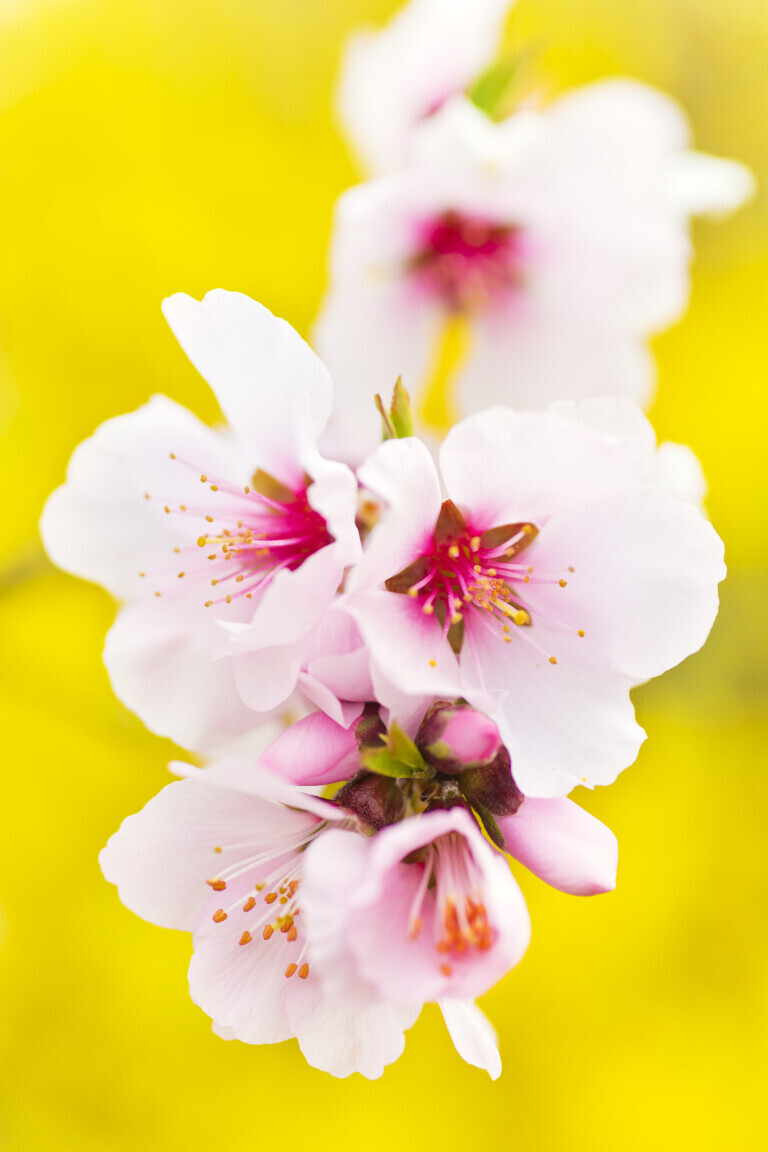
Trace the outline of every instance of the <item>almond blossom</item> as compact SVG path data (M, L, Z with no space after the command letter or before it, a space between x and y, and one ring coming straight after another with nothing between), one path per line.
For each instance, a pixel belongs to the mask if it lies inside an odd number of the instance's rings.
M690 152L685 118L673 101L638 83L613 79L575 90L546 107L523 106L505 121L495 123L463 96L453 97L414 131L408 165L346 191L337 203L330 261L330 285L315 328L314 340L344 399L329 427L329 443L362 446L348 437L349 429L364 427L371 392L388 390L399 375L417 400L417 411L446 321L460 316L469 328L469 349L454 381L461 415L501 402L532 408L556 399L622 394L644 405L651 395L655 372L647 338L674 322L685 309L689 288L689 216L695 212L725 212L738 207L751 192L751 176L740 164Z
M371 839L348 837L332 830L312 847L302 900L324 986L333 997L355 988L399 1004L415 995L438 1001L457 1050L466 1061L486 1069L495 1080L502 1068L491 1026L472 1001L521 959L528 942L530 927L524 901L503 857L486 843L465 808L455 806L389 825ZM527 817L509 816L510 835L525 864L562 890L584 895L610 890L615 885L616 841L608 829L569 800L525 801L520 809ZM513 835L511 828L518 821L522 831Z
M362 483L381 498L387 508L367 541L364 555L349 575L344 606L354 618L369 648L375 699L395 711L402 696L461 697L494 716L513 761L516 783L527 797L562 797L578 784L608 784L635 758L645 734L635 721L628 689L676 664L703 644L717 612L717 585L724 575L721 540L695 507L634 478L646 457L636 438L600 433L594 408L591 427L560 413L491 409L453 427L439 453L440 473L424 444L413 438L385 442L358 471Z
M407 159L414 128L443 104L448 98L464 91L495 55L502 28L515 0L410 0L381 31L363 29L354 33L347 42L337 98L340 121L355 151L371 174L396 168Z
M99 856L106 879L117 885L123 904L152 923L193 933L194 952L189 972L191 998L214 1020L214 1029L226 1038L254 1044L275 1043L295 1036L308 1062L339 1077L357 1071L374 1079L403 1052L404 1032L415 1020L422 1004L416 998L393 1005L380 997L329 1000L313 968L303 916L306 849L334 827L348 829L339 835L360 840L351 815L322 800L282 785L244 762L231 760L199 770L184 765L188 776L165 787L141 812L127 819Z
M167 397L157 395L136 412L107 421L73 455L65 484L50 497L42 518L42 535L50 557L64 569L102 584L124 604L107 639L105 658L116 694L153 729L201 752L219 748L257 726L253 706L269 717L293 702L294 689L343 718L335 693L308 668L354 650L349 620L328 613L346 567L359 556L356 478L345 465L323 458L315 446L332 406L332 383L322 363L290 327L244 295L217 290L198 302L181 293L164 301L164 313L184 350L214 391L230 427L213 431ZM216 659L227 646L226 625L248 634L248 651L258 651L258 671L248 679L247 659ZM247 705L236 687L240 675L248 681ZM360 709L354 707L343 717L349 721Z

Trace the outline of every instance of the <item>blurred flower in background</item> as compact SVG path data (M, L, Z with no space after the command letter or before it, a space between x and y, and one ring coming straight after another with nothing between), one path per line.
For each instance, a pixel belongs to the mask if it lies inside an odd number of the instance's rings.
M473 4L448 4L448 15L430 0L412 0L380 35L351 41L339 90L342 120L351 141L382 176L346 191L336 206L330 260L330 284L313 336L348 405L339 406L331 426L333 446L350 439L350 429L363 425L371 391L383 391L400 375L424 421L441 425L497 402L536 408L554 399L620 394L647 405L653 391L654 365L647 346L649 337L680 318L688 300L689 218L694 213L721 214L739 207L752 191L751 175L742 165L691 151L684 113L671 99L636 81L615 79L580 87L549 103L525 75L524 60L511 54L476 77L470 74L471 63L490 60L489 33L499 24L497 6L484 4L475 24ZM449 382L450 398L429 396L440 340L452 320L466 326L466 345ZM467 43L465 74L453 64Z
M764 1086L768 942L762 914L768 882L763 822L768 538L761 488L768 360L763 318L768 264L768 212L762 197L728 223L693 225L697 256L690 311L681 324L653 342L659 381L652 417L660 438L691 443L710 482L709 512L726 545L729 568L720 619L707 650L635 697L641 719L654 725L655 742L611 790L577 797L616 830L623 848L617 893L579 906L518 873L535 929L529 957L484 1002L504 1040L502 1092L448 1051L435 1010L427 1011L385 1084L398 1109L382 1110L378 1087L354 1079L334 1086L334 1114L327 1109L329 1083L304 1066L294 1043L261 1050L222 1044L189 1006L181 972L189 959L188 940L129 918L99 874L96 854L127 811L137 811L166 781L170 746L150 736L113 700L99 656L113 610L102 593L46 568L35 540L42 500L62 479L69 454L98 424L161 391L213 422L219 415L203 381L184 362L158 310L161 298L180 290L199 298L212 285L245 291L306 332L321 297L333 202L357 177L330 114L343 44L355 27L389 21L397 6L389 0L296 0L289 6L206 0L74 0L69 5L18 5L0 35L0 192L4 232L0 296L0 338L19 397L2 445L7 496L2 581L6 790L1 899L7 917L0 969L3 991L1 1119L9 1146L86 1149L217 1145L241 1137L253 1092L281 1101L288 1083L300 1087L302 1108L260 1110L259 1137L337 1146L365 1134L373 1148L477 1141L479 1116L489 1131L510 1129L521 1146L599 1150L728 1146L752 1141ZM622 73L669 93L687 109L702 151L744 160L763 185L768 174L768 141L759 112L768 98L768 14L759 0L626 0L519 0L507 29L507 49L536 44L548 94ZM444 1097L446 1083L462 1104L434 1109L423 1101ZM50 895L67 899L63 915Z

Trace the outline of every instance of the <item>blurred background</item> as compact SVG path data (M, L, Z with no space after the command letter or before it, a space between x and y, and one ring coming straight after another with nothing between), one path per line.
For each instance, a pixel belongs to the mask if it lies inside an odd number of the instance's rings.
M483 1003L499 1031L504 1072L497 1084L456 1057L435 1008L428 1008L409 1036L405 1056L377 1082L335 1080L306 1066L294 1042L263 1049L219 1041L186 992L189 937L153 928L126 911L98 871L97 852L120 822L166 783L171 744L151 736L112 697L99 653L114 610L106 594L49 568L35 534L44 496L62 480L69 454L98 423L162 390L211 420L216 405L161 320L160 299L180 289L197 297L216 286L246 291L306 334L321 295L332 202L358 175L332 121L331 98L342 42L356 24L384 21L397 7L391 0L5 0L0 7L0 419L4 500L0 611L2 637L3 818L0 839L0 1147L12 1149L209 1149L255 1141L319 1148L505 1147L599 1152L760 1147L768 1064L768 778L766 774L768 637L766 478L768 199L761 197L727 223L698 223L692 304L687 319L655 342L661 377L653 417L660 437L688 441L700 455L710 482L709 513L725 540L730 572L709 646L681 667L635 694L639 717L651 736L637 763L611 789L576 797L615 829L622 849L618 891L590 901L566 897L517 870L532 911L534 938L528 957ZM521 0L509 25L510 44L536 43L542 77L552 90L616 73L638 77L672 93L688 108L698 148L747 161L768 190L768 6L760 0Z

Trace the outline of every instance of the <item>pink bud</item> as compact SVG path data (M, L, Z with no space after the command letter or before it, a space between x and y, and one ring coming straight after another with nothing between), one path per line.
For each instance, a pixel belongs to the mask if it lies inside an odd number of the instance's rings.
M427 762L435 768L445 773L456 774L471 768L483 767L493 762L501 746L501 738L497 727L490 718L466 704L458 704L442 701L432 706L416 737L416 744Z

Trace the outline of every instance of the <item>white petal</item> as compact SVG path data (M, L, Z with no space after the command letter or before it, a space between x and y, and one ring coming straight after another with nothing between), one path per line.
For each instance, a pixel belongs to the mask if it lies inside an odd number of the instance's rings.
M639 478L670 496L700 508L706 495L708 487L700 461L693 451L686 445L665 441L657 449L651 467L645 476Z
M135 412L108 420L75 450L69 464L66 483L50 496L41 519L41 532L46 549L55 563L74 574L100 583L120 598L149 594L154 569L159 571L157 580L167 581L166 567L174 562L173 548L192 545L199 531L197 521L179 511L179 505L199 506L201 499L200 469L221 473L236 484L249 475L241 453L232 438L212 431L184 408L163 396L156 396ZM147 580L139 576L141 570L147 573Z
M395 383L400 378L413 399L415 407L430 364L442 320L439 313L428 300L412 298L399 279L393 283L369 283L370 271L361 261L356 275L330 287L313 332L313 342L327 364L334 380L336 403L321 443L327 453L355 465L377 446L382 436L381 418L375 408L374 397L379 394L388 408Z
M319 435L331 411L332 387L328 372L308 346L286 322L273 316L267 309L244 295L219 289L208 293L200 303L182 292L163 301L163 311L185 353L214 390L226 418L242 443L252 449L255 463L287 484L301 486L303 478L302 456L307 435ZM296 405L303 393L310 396L309 427L306 431L298 427L302 407Z
M554 412L515 412L509 409L493 408L468 418L453 427L446 437L440 453L440 464L447 489L460 508L477 529L524 520L541 521L571 501L580 500L631 474L632 463L620 440L606 438Z
M330 1000L325 994L312 969L304 987L292 983L288 990L287 1005L289 1019L305 1058L310 1065L342 1079L357 1071L368 1079L379 1079L386 1066L396 1061L402 1054L405 1044L404 1030L411 1027L418 1016L421 1005L395 1005L373 1000L364 1006L352 1005L344 999Z
M736 161L719 158L696 152L687 152L675 158L670 167L670 192L672 203L686 214L704 214L714 216L725 216L739 208L755 194L755 180L749 169Z
M238 857L225 845L253 841L255 828L260 828L265 838L291 835L312 827L314 818L302 812L268 803L257 796L248 796L236 788L221 786L203 774L166 785L140 812L127 818L99 855L100 864L107 880L117 885L122 902L141 917L160 926L191 931L212 894L205 882ZM217 854L214 848L223 846L224 850Z
M443 999L438 1002L452 1040L458 1053L465 1062L487 1071L493 1081L499 1078L502 1069L495 1031L481 1010L471 1000Z
M355 620L370 651L372 678L377 700L386 708L396 710L403 696L459 696L462 691L462 682L457 661L446 639L441 640L441 629L434 616L427 616L422 613L417 602L408 596L384 591L370 591L344 600L345 608Z
M226 660L213 661L211 657L214 641L215 620L196 619L170 601L161 599L128 605L120 611L106 639L104 658L113 689L120 700L140 717L150 730L198 752L212 752L257 727L269 717L257 715L244 704L236 685L233 663Z
M601 327L575 323L562 311L539 315L529 309L524 315L490 316L477 320L466 361L458 367L456 382L461 413L472 413L502 402L517 408L543 408L552 401L563 399L579 400L596 395L615 394L647 407L654 391L656 372L654 359L639 337L631 333L607 331Z
M391 440L382 444L357 471L360 482L385 502L381 518L367 539L363 556L349 576L347 588L350 593L375 585L405 569L422 555L432 550L432 539L441 505L440 485L433 459L422 442L414 437L401 440Z
M722 541L695 508L647 486L632 485L564 510L552 518L531 547L531 562L543 571L562 570L566 564L574 567L565 590L531 583L527 597L535 609L539 604L586 633L585 647L589 646L600 660L637 682L658 675L700 648L712 627L718 608L717 583L725 576ZM554 643L554 631L547 639Z
M503 685L508 691L494 716L511 755L514 778L524 795L546 798L566 795L579 784L612 784L619 772L634 762L646 734L636 723L629 693L632 682L596 659L591 659L582 639L560 632L556 649L557 666L550 663L547 654L538 652L518 630L508 646L483 628L478 628L475 637L478 661L487 685ZM464 695L474 704L474 692L467 683ZM462 652L462 665L470 664Z

